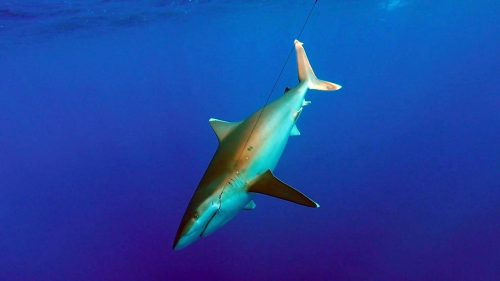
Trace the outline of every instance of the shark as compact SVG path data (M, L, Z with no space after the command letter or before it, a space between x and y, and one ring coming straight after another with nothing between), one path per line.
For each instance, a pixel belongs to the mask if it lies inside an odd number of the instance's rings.
M174 240L173 249L178 250L183 249L197 241L212 234L230 221L242 210L250 210L255 209L254 194L262 194L289 201L301 205L313 208L320 207L317 203L296 189L277 178L273 172L281 157L289 138L300 135L296 123L303 110L310 102L305 99L308 90L331 91L339 90L341 86L337 84L318 79L311 66L301 41L295 40L294 45L297 61L299 84L293 88L286 88L284 95L265 106L241 122L229 122L211 118L209 122L218 139L218 147L208 167L190 201L182 219Z

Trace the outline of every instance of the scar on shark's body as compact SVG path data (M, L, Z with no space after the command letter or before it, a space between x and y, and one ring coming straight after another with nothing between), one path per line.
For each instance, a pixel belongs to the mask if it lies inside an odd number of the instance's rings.
M212 118L209 121L219 141L219 145L185 212L176 235L173 246L175 250L183 249L201 238L211 234L220 228L233 218L242 210L250 210L255 209L254 194L258 193L275 197L309 207L318 208L318 204L308 197L275 177L273 172L282 154L290 136L296 136L300 135L296 122L304 108L311 103L305 100L305 95L309 89L324 91L335 91L341 89L340 85L318 79L313 71L301 42L294 40L298 68L299 84L293 88L287 88L283 96L256 112L244 121L238 122L228 122Z

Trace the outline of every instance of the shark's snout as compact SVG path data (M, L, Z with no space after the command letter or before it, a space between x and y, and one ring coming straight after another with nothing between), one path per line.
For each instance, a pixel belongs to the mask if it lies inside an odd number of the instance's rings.
M199 239L201 237L198 235L196 235L195 231L187 231L187 232L175 238L177 239L174 240L173 249L175 250L179 250L184 248L190 245Z
M190 215L182 222L179 228L174 241L173 248L175 250L179 250L184 248L190 245L198 240L202 234L203 228L196 213L194 216Z
M211 204L210 202L206 202L193 211L188 210L185 215L177 232L173 245L173 250L179 250L184 248L192 244L204 236L204 232L211 220L214 216L218 208L217 205Z

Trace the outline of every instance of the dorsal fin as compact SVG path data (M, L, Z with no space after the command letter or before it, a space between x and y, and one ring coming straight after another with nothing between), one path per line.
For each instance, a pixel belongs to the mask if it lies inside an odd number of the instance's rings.
M212 118L209 119L210 124L216 135L220 143L232 130L233 130L242 122L229 122Z
M256 179L248 188L248 192L253 192L271 196L309 207L319 208L319 204L318 204L297 190L290 186L284 183L275 177L269 169L267 171Z

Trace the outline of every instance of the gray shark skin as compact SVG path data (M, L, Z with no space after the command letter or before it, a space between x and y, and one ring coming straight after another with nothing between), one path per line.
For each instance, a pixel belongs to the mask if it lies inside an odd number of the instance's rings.
M201 238L210 235L223 226L233 218L242 210L250 210L256 207L252 197L256 193L260 193L289 201L306 206L316 208L320 206L309 198L276 178L272 172L275 168L284 150L290 136L301 135L295 124L304 107L310 103L304 99L308 89L312 89L324 91L334 91L340 89L340 85L318 79L313 72L301 42L294 40L300 83L292 89L287 90L283 96L258 111L242 122L227 122L215 119L209 121L219 140L219 146L196 190L186 210L176 235L173 246L174 250L180 250L190 245Z

